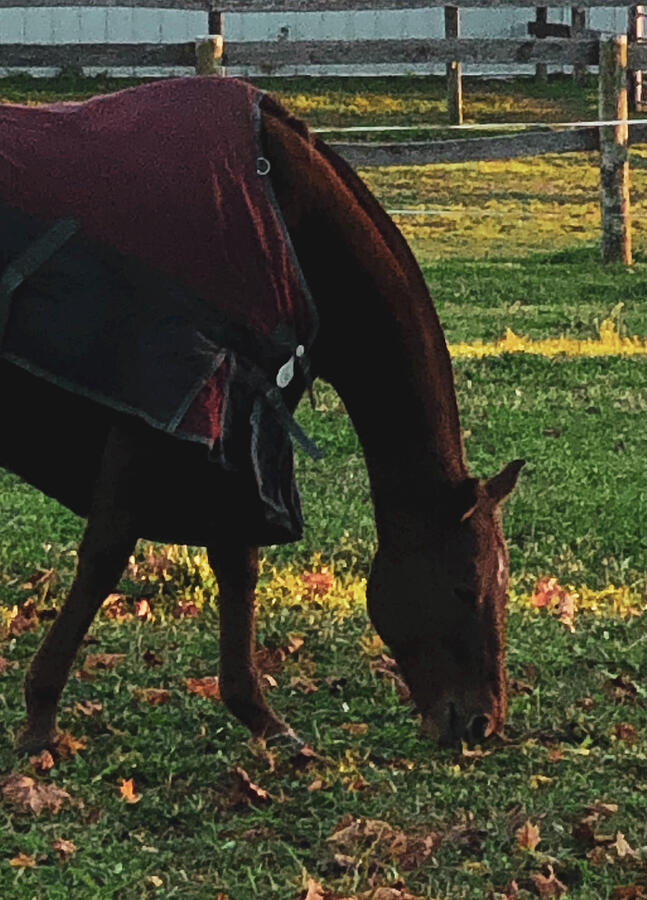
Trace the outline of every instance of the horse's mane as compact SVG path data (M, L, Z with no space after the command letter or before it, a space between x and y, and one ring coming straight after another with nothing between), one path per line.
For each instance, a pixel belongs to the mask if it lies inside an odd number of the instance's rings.
M332 147L311 132L306 123L292 114L278 101L269 94L264 94L262 101L262 110L280 119L321 155L350 192L377 229L389 250L412 285L416 285L426 293L427 287L421 269L408 244L388 214L354 170Z

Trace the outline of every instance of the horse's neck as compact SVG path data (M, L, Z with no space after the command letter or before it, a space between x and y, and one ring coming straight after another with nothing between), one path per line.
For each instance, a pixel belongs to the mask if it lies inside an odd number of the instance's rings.
M294 234L297 252L320 313L320 330L313 352L314 371L332 384L344 402L363 448L369 473L379 530L381 513L402 505L416 508L425 493L433 497L435 485L459 482L467 475L449 355L440 324L420 272L398 232L370 195L340 176L318 152L293 146L289 167L285 171L289 197L304 197Z

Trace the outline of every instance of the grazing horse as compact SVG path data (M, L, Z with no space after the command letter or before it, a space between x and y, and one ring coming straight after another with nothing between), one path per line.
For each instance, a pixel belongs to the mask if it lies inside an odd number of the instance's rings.
M408 684L426 734L440 742L477 741L502 728L506 712L505 619L508 561L498 506L514 488L523 461L514 461L486 482L470 476L465 460L450 360L443 333L420 270L401 234L352 169L266 95L261 103L263 144L275 194L319 316L319 330L310 352L312 374L329 382L341 396L362 445L369 476L378 540L367 588L368 611L375 628L392 652ZM27 719L18 739L19 750L32 752L53 744L58 703L80 644L105 597L114 590L139 537L204 545L219 585L220 625L220 688L225 705L258 737L297 739L265 701L254 666L254 599L259 551L246 540L246 496L236 477L208 460L201 447L177 439L133 417L62 389L4 360L0 364L5 427L0 448L0 463L87 518L72 588L28 670L25 683ZM293 412L307 384L298 371L283 393L287 407Z

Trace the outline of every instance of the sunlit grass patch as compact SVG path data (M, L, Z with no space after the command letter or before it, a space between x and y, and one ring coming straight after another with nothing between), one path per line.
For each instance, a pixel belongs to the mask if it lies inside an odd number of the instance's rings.
M530 339L515 333L508 327L504 336L493 342L461 342L450 346L450 353L455 358L480 358L486 356L496 356L506 353L525 353L549 357L562 355L569 357L632 356L647 354L647 341L637 336L627 336L619 333L615 321L610 317L601 322L598 339L580 339L563 336L540 339Z

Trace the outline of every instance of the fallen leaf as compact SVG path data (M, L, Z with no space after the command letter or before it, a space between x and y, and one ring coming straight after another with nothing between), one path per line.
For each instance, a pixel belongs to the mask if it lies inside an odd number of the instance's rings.
M614 734L617 739L632 744L638 741L639 735L637 729L631 723L617 723L614 729Z
M534 691L534 686L528 682L517 678L511 678L508 683L508 692L510 696L531 695Z
M626 840L623 833L618 831L614 843L610 845L610 849L615 849L616 852L619 859L623 859L628 856L635 857L636 853L631 847Z
M257 785L252 782L248 774L240 767L235 767L233 771L234 779L233 790L230 799L233 805L249 804L256 806L261 806L270 804L273 799L268 791Z
M324 787L324 782L320 779L315 779L309 784L307 788L308 792L312 792L320 790Z
M356 735L365 734L368 730L368 724L364 723L358 723L349 722L343 723L340 727L352 734Z
M293 767L298 770L303 770L313 763L314 763L323 759L311 748L307 746L300 747L298 751L290 757L290 762Z
M146 620L152 615L152 611L149 602L146 598L140 598L134 600L133 608L134 616L141 620Z
M29 759L30 763L35 770L40 773L44 773L50 770L55 764L52 755L49 750L42 750L39 754L31 756Z
M561 622L568 627L570 631L574 631L574 619L577 607L578 597L576 593L569 591L561 586L556 578L544 576L537 581L530 602L536 608L546 608L555 613Z
M292 688L296 689L306 694L317 692L319 688L319 682L316 681L306 676L301 675L292 677L289 684Z
M145 881L153 887L158 888L163 886L164 882L159 876L155 875L151 875L146 877ZM216 900L219 897L224 897L225 895L220 894L216 896Z
M133 804L139 802L141 799L141 795L135 792L134 783L133 779L122 779L120 785L119 789L121 797L128 803Z
M59 812L64 802L71 799L68 793L52 784L37 782L33 778L17 773L12 773L0 782L0 791L3 799L21 811L31 810L36 816L45 810L55 814Z
M439 835L432 832L423 836L406 834L405 832L399 832L390 843L388 851L398 862L401 869L406 871L419 868L438 846L440 842Z
M550 750L547 755L547 761L552 763L560 761L565 757L561 748L557 747Z
M173 615L176 617L183 617L192 618L200 616L200 611L195 603L188 601L177 601L173 610Z
M186 678L185 683L188 691L192 692L209 699L216 700L221 700L218 676L206 676L201 678Z
M68 731L58 733L54 741L55 752L60 759L67 759L72 758L79 750L87 748L87 737L76 738Z
M170 691L166 689L156 688L137 688L133 690L133 697L152 706L156 706L170 702Z
M647 889L639 884L628 884L628 885L614 886L611 896L612 900L644 900L647 896Z
M73 711L83 714L84 716L91 717L99 714L103 712L103 706L102 702L94 700L82 700L75 703Z
M122 662L126 657L126 653L101 653L97 654L88 654L85 659L84 666L85 669L110 669L114 668Z
M534 774L529 777L529 787L534 790L535 790L544 785L551 783L554 779L551 777L546 776L542 774Z
M304 640L301 634L289 634L287 644L274 648L269 648L262 645L258 645L254 654L254 664L259 673L264 674L274 674L280 671L286 658L295 653L303 646Z
M566 893L567 889L565 885L556 877L552 865L548 864L546 868L548 875L538 874L531 874L530 877L534 884L540 898L560 898Z
M610 698L614 700L615 703L619 704L627 702L631 703L635 702L638 694L638 689L636 684L630 680L628 676L621 674L605 682L605 691Z
M533 851L541 840L539 827L528 820L515 832L518 847L522 849Z
M301 580L304 586L304 593L318 596L322 596L331 590L334 586L335 581L334 576L325 569L320 572L305 572L301 574Z
M56 851L58 858L61 863L66 861L76 852L77 847L74 842L62 839L54 839L51 844L52 848Z
M23 868L34 867L36 863L35 857L20 851L18 855L9 860L9 864L14 867Z
M410 691L404 680L394 659L390 657L386 654L382 653L379 658L371 660L370 665L371 670L377 675L381 675L393 681L396 692L401 702L405 703L409 701L411 696Z
M10 665L9 661L5 658L1 656L0 657L0 675L4 674L4 672L8 669Z
M122 593L111 593L106 598L102 605L102 612L106 617L122 622L132 618L132 614L128 606L128 601L126 595Z
M335 827L332 834L326 840L343 848L349 848L359 841L374 843L380 840L389 840L393 838L395 833L391 826L385 821L368 819L355 819L349 816L341 819Z

